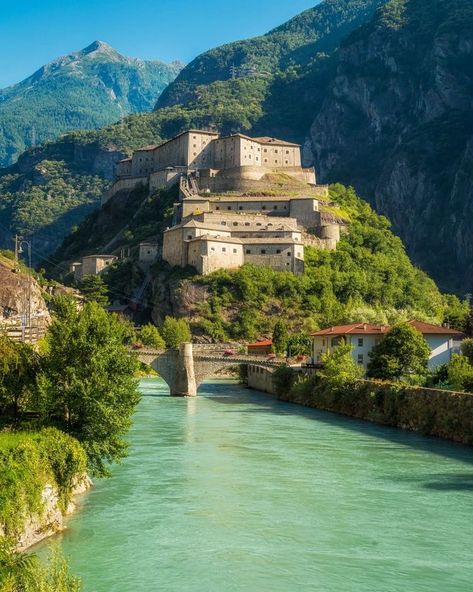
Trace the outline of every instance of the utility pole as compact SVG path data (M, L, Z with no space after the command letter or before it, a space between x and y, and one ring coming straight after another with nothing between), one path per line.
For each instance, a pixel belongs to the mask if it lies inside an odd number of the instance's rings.
M32 292L32 276L31 272L32 266L32 246L31 241L26 240L15 234L15 271L19 271L19 256L23 251L22 246L27 245L28 261L29 269L28 276L27 299L27 305L25 313L24 326L29 328L30 336L31 334L31 322L32 312L31 308ZM22 333L23 337L23 341L25 341L25 329Z

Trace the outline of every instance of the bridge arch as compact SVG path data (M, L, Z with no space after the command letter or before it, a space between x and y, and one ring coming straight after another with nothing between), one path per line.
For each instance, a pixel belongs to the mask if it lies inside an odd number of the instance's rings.
M256 356L238 355L224 358L223 353L218 353L219 347L217 346L210 352L204 348L200 349L198 345L195 352L193 343L183 343L179 350L141 350L137 353L141 362L152 367L163 378L170 388L171 396L192 397L197 396L197 389L204 381L214 375L219 371L229 367L244 364L266 367L276 367L282 364L282 361L262 359ZM220 352L224 350L225 346L221 345Z

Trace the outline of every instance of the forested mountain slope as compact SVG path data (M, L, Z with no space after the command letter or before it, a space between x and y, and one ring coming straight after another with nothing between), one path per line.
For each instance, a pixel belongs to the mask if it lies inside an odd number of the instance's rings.
M470 0L391 0L370 24L362 27L343 44L338 56L338 66L320 111L316 115L311 134L316 164L321 180L350 182L382 212L392 220L394 231L402 238L415 262L432 275L443 287L465 294L473 289L473 7Z
M89 129L101 127L113 122L130 113L151 110L161 92L175 77L183 66L179 63L167 64L156 61L146 61L124 57L104 42L96 41L85 49L59 58L43 67L23 81L0 91L0 165L7 165L14 161L20 153L33 144L57 138L61 133L74 129Z

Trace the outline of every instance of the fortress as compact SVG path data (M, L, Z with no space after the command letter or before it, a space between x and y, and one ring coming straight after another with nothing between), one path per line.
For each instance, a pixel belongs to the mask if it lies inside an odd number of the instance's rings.
M302 168L300 145L270 137L251 138L242 134L223 136L211 131L189 130L160 145L144 147L135 151L132 156L117 163L115 183L102 199L104 204L118 191L142 185L148 186L150 193L179 183L179 202L175 204L173 225L163 233L162 259L174 266L193 266L201 276L222 268L231 269L249 263L298 274L304 270L304 245L310 244L321 248L334 249L340 237L340 222L320 209L328 201L328 187L317 185L315 168Z

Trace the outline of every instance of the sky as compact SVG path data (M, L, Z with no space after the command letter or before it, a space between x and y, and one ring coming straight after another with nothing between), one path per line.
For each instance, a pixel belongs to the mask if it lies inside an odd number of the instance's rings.
M262 34L281 24L302 11L317 4L319 0L290 0L286 2L278 0L115 0L0 0L0 88L19 82L43 65L60 56L82 49L97 39L107 42L124 55L146 59L157 59L167 62L178 60L187 63L204 51L221 44Z

